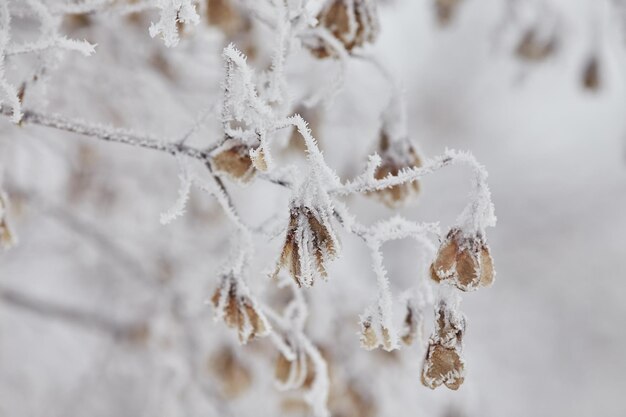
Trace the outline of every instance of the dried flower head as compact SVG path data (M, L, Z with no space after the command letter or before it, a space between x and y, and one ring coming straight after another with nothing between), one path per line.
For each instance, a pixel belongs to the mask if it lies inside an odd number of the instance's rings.
M270 329L269 323L254 301L247 294L247 290L241 281L236 279L233 273L223 276L220 286L216 290L211 300L216 310L216 317L223 319L227 326L238 329L239 340L243 345L255 337L264 336L268 334Z
M434 4L436 16L438 22L440 26L446 26L451 23L451 22L454 17L461 2L461 0L434 0Z
M464 380L465 364L461 355L462 351L462 341L465 330L465 317L443 302L438 305L436 313L436 319L435 328L431 336L422 371L421 379L423 384L432 389L444 384L452 390L458 389Z
M596 56L591 56L587 61L584 67L581 81L584 88L591 91L597 91L600 87L601 82L600 77L600 70L599 61Z
M251 372L237 356L231 347L225 346L210 357L208 365L209 369L216 374L218 380L221 386L222 395L230 399L236 398L245 392L250 387L252 380Z
M415 148L408 139L391 141L388 135L383 132L380 138L378 152L382 162L373 175L377 179L383 179L389 176L396 176L401 170L409 168L421 167L422 163ZM410 197L419 193L420 185L418 181L412 181L412 182L400 184L380 190L371 193L376 196L387 206L393 208L397 208L407 201Z
M4 193L0 192L0 248L7 249L13 246L15 242L14 234L12 232L11 228L7 219L8 203L8 199Z
M325 211L317 208L302 205L291 207L290 218L285 241L274 275L275 278L283 267L287 268L298 286L311 287L316 277L327 278L326 264L338 257L339 242L331 225L329 216Z
M232 139L230 145L213 157L213 164L216 170L227 174L234 179L245 183L249 181L254 175L256 171L255 165L251 156L251 148L248 146L233 140Z
M531 28L525 32L524 36L521 39L515 51L517 56L522 59L533 62L538 62L545 59L556 51L558 44L557 37L553 34L548 37L539 35L535 29Z
M346 50L350 52L353 48L361 46L367 43L372 43L376 40L379 30L378 14L375 0L331 0L327 5L320 13L317 18L320 25L326 29L343 45ZM336 55L332 47L319 38L319 43L310 48L312 53L319 58L323 58Z
M435 260L431 265L430 270L432 279L437 282L443 281L452 283L459 289L463 291L471 291L481 287L486 287L492 284L495 276L495 270L489 248L484 240L478 236L465 237L459 229L453 228L442 243L439 249Z

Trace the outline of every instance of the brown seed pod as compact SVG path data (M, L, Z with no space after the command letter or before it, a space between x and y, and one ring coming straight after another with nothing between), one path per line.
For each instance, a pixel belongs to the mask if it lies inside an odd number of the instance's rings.
M208 368L216 374L219 383L221 387L222 395L229 399L233 399L239 396L249 389L252 381L252 376L250 371L236 355L232 348L225 346L209 358Z
M317 17L319 24L330 32L332 36L340 42L348 52L367 43L372 43L376 40L379 30L378 14L375 0L331 0ZM321 38L313 45L308 45L312 53L319 58L325 58L331 56L336 56L334 49Z
M250 297L240 290L240 285L232 275L228 275L223 277L221 284L216 290L211 300L213 305L218 313L218 317L222 317L227 326L238 329L239 340L243 345L255 337L266 336L269 332L269 324L264 316Z
M246 145L237 143L222 151L213 157L213 164L216 170L227 174L232 178L245 183L249 181L254 175L256 171L255 166L251 157L250 152L251 148Z
M531 62L539 62L554 54L558 44L557 37L553 35L547 38L541 38L534 29L531 28L525 32L515 50L515 53L518 58Z
M449 388L455 390L459 388L464 379L464 362L461 356L463 338L465 330L465 318L462 314L451 308L444 302L440 302L435 313L435 327L429 341L429 345L422 371L422 383L432 389L444 384Z
M421 167L422 163L415 148L409 140L390 141L389 137L383 132L381 134L378 151L381 161L381 165L375 170L374 177L378 180L397 175L401 170L411 168ZM385 205L391 208L397 208L403 205L409 198L418 194L420 189L420 185L418 181L411 181L413 182L396 185L373 192L372 194L380 199Z
M453 284L462 291L471 291L481 287L491 286L495 277L495 271L492 258L488 247L485 241L477 236L465 238L459 229L452 229L442 243L439 249L435 259L430 268L431 278L437 282L445 281Z
M361 327L360 338L361 346L367 350L372 350L382 346L387 351L392 351L394 348L389 330L388 328L383 325L378 324L374 324L372 317L367 317L361 320ZM374 327L373 326L378 326L378 333Z
M422 384L433 389L443 384L450 389L457 390L464 381L465 364L457 347L449 348L436 343L430 343L423 366L421 378Z
M440 303L437 308L435 315L436 319L435 324L435 328L431 336L431 340L433 340L437 343L447 347L461 346L466 326L466 321L463 315L451 309L444 303Z
M600 70L599 61L596 56L591 56L587 61L584 67L581 81L584 88L591 91L597 91L600 87L601 83L600 76Z
M408 302L406 308L403 333L400 339L407 345L411 345L415 339L419 339L421 338L423 322L422 312L415 308L412 303Z
M457 12L457 10L462 0L434 0L434 4L436 17L438 22L441 27L446 26L450 24Z
M315 277L327 278L326 264L338 256L339 243L327 216L322 215L320 210L303 206L291 208L289 222L284 245L274 274L275 278L282 268L287 268L298 286L310 287L314 283Z
M8 221L7 218L8 204L8 200L4 194L0 191L0 248L7 249L11 247L15 244L15 239Z

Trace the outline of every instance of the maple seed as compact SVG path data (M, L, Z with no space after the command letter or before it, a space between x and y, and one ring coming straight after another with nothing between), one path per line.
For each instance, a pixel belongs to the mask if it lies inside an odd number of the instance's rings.
M459 229L452 229L442 243L435 259L430 268L430 274L432 279L437 282L445 281L453 284L462 291L472 291L480 287L486 287L492 285L495 275L495 271L492 258L486 242L480 236L464 237Z
M224 277L221 284L216 290L211 300L213 305L222 317L227 326L238 329L239 340L243 344L258 336L263 336L269 333L269 325L266 319L258 309L253 301L246 295L240 293L238 284L234 277L230 275Z
M377 0L331 0L328 4L320 13L317 17L320 26L328 30L334 38L338 40L349 53L356 47L362 46L366 43L372 43L376 40L379 31L378 14L376 4ZM319 58L324 58L337 55L333 47L323 40L318 38L316 45L308 45L312 53Z

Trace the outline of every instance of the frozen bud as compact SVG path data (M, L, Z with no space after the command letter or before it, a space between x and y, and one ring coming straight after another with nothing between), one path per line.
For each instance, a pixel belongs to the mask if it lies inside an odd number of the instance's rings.
M8 199L4 193L0 192L0 248L7 249L11 247L15 244L15 239L10 226L7 218L8 206Z
M381 164L376 170L374 174L375 179L379 180L392 176L396 176L401 170L412 168L421 167L421 161L415 148L408 139L391 141L387 135L383 132L380 139L378 151L381 160ZM416 195L419 191L420 187L418 180L406 183L396 185L373 192L383 203L392 208L397 208L407 201L409 197Z
M461 2L461 0L434 0L434 4L436 16L438 22L440 26L446 26L451 22L454 17Z
M464 361L460 354L459 349L455 347L449 348L436 343L431 342L428 348L422 371L421 380L424 386L434 389L443 384L445 384L449 389L456 390L460 387L464 380L465 366Z
M339 242L331 225L329 215L323 210L314 207L298 206L291 209L289 222L284 245L274 274L275 278L282 268L287 268L298 286L311 287L316 277L327 278L326 264L338 257Z
M522 59L533 62L538 62L543 60L554 53L557 47L557 40L556 36L552 35L548 37L538 35L537 31L531 28L532 29L527 30L521 39L515 51L517 56Z
M236 398L245 392L250 387L252 380L252 376L250 371L241 361L231 347L223 347L209 359L209 369L216 374L217 378L221 387L222 394L226 397L230 399Z
M255 175L255 165L253 162L251 155L251 149L249 146L233 141L233 144L223 150L213 157L213 164L216 170L227 174L237 181L247 182Z
M377 0L331 0L322 10L317 17L320 26L329 31L332 36L343 45L348 52L367 43L372 43L376 40L379 30L378 13L376 4ZM337 55L331 46L320 37L315 45L310 45L311 52L319 58L323 58Z
M247 291L242 288L242 284L237 281L233 275L227 275L223 277L220 285L216 290L211 300L214 307L215 307L218 318L222 318L229 328L237 328L240 342L244 344L255 337L265 336L269 333L270 327L266 319L253 300L247 295Z
M386 351L391 351L394 349L394 345L391 339L391 336L388 328L383 325L378 325L374 323L372 317L366 317L361 320L360 342L362 347L368 350L373 350L382 345Z
M595 56L593 56L587 60L583 69L582 80L582 84L585 89L592 91L597 91L600 87L601 82L600 77L600 70L598 58Z
M443 281L452 283L459 289L463 291L471 291L483 287L491 285L495 276L495 271L492 258L487 244L482 237L476 236L467 237L458 229L452 229L442 243L430 268L431 278L437 282Z

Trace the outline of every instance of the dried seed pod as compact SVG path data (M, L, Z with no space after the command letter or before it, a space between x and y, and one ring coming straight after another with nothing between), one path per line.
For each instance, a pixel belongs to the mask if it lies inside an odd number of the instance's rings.
M284 390L310 387L314 379L314 367L310 358L303 349L298 348L294 349L295 357L291 360L287 359L281 352L277 359L275 369L275 377L280 389Z
M406 345L411 345L415 339L421 339L422 330L423 324L423 316L421 311L416 308L411 302L407 302L405 317L404 322L404 327L401 339Z
M239 143L233 142L233 144L213 157L213 164L216 170L227 174L234 179L246 183L254 176L256 170L250 153L251 149L249 146Z
M454 17L461 2L461 0L434 0L434 4L436 16L438 22L441 27L449 25Z
M298 286L311 287L316 277L327 278L326 264L338 257L339 243L334 231L331 226L329 216L319 209L303 206L292 207L285 242L274 274L275 278L283 267L287 268Z
M536 62L542 61L555 52L558 44L557 37L553 35L549 37L540 37L537 33L535 29L531 28L525 32L524 36L520 40L515 52L518 57L527 61Z
M408 139L404 139L395 141L391 141L386 133L382 132L380 139L378 153L382 160L381 164L374 173L374 177L379 180L391 176L395 176L404 169L410 168L421 167L421 161L415 148ZM376 196L385 204L391 208L396 208L402 205L411 197L419 193L420 186L418 181L413 181L409 183L400 184L380 190L371 193Z
M464 380L464 361L461 356L463 338L465 330L465 318L461 313L450 307L444 302L440 302L435 313L435 328L429 340L429 345L423 367L421 380L424 385L433 389L443 384L454 390L458 389Z
M460 346L463 340L464 332L465 334L466 322L465 317L460 313L450 308L443 302L438 305L435 315L436 319L435 324L435 328L430 340L447 347Z
M15 238L7 219L8 203L8 199L4 193L0 192L0 248L7 249L11 247L15 244Z
M247 291L237 279L231 274L223 277L220 285L216 290L211 300L216 310L218 318L222 318L229 327L238 329L239 341L244 344L255 337L265 336L269 333L270 327L265 317L256 305L256 303L247 295Z
M372 317L369 316L361 320L361 327L360 338L361 346L367 350L372 350L382 346L387 351L392 351L394 348L389 329L383 325L378 324L374 324ZM376 330L374 326L378 326L378 331Z
M338 40L349 53L353 48L362 46L366 43L372 43L376 40L379 30L378 14L375 0L331 0L317 17L319 24L330 32L332 36ZM315 45L309 45L311 52L319 58L324 58L337 55L330 45L320 38Z
M486 242L480 236L465 237L459 229L452 229L442 243L435 259L430 268L431 277L435 282L445 281L453 284L462 291L470 291L491 285L495 276L495 271L492 258Z
M379 344L377 335L372 326L371 317L361 322L361 346L368 350L372 350L376 348Z
M258 170L265 173L268 169L268 164L267 157L263 148L259 146L255 149L250 149L250 156L253 166Z
M421 380L424 385L432 389L444 384L450 389L457 390L464 381L465 365L464 361L456 347L450 348L435 343L431 343L427 352L422 371Z
M592 91L597 91L600 87L601 82L600 77L600 72L599 61L596 56L592 56L587 61L583 70L582 79L582 84L585 89Z
M249 389L252 381L252 376L250 370L237 357L232 348L225 346L209 359L209 369L215 373L220 384L222 393L226 398L233 399L239 396Z

